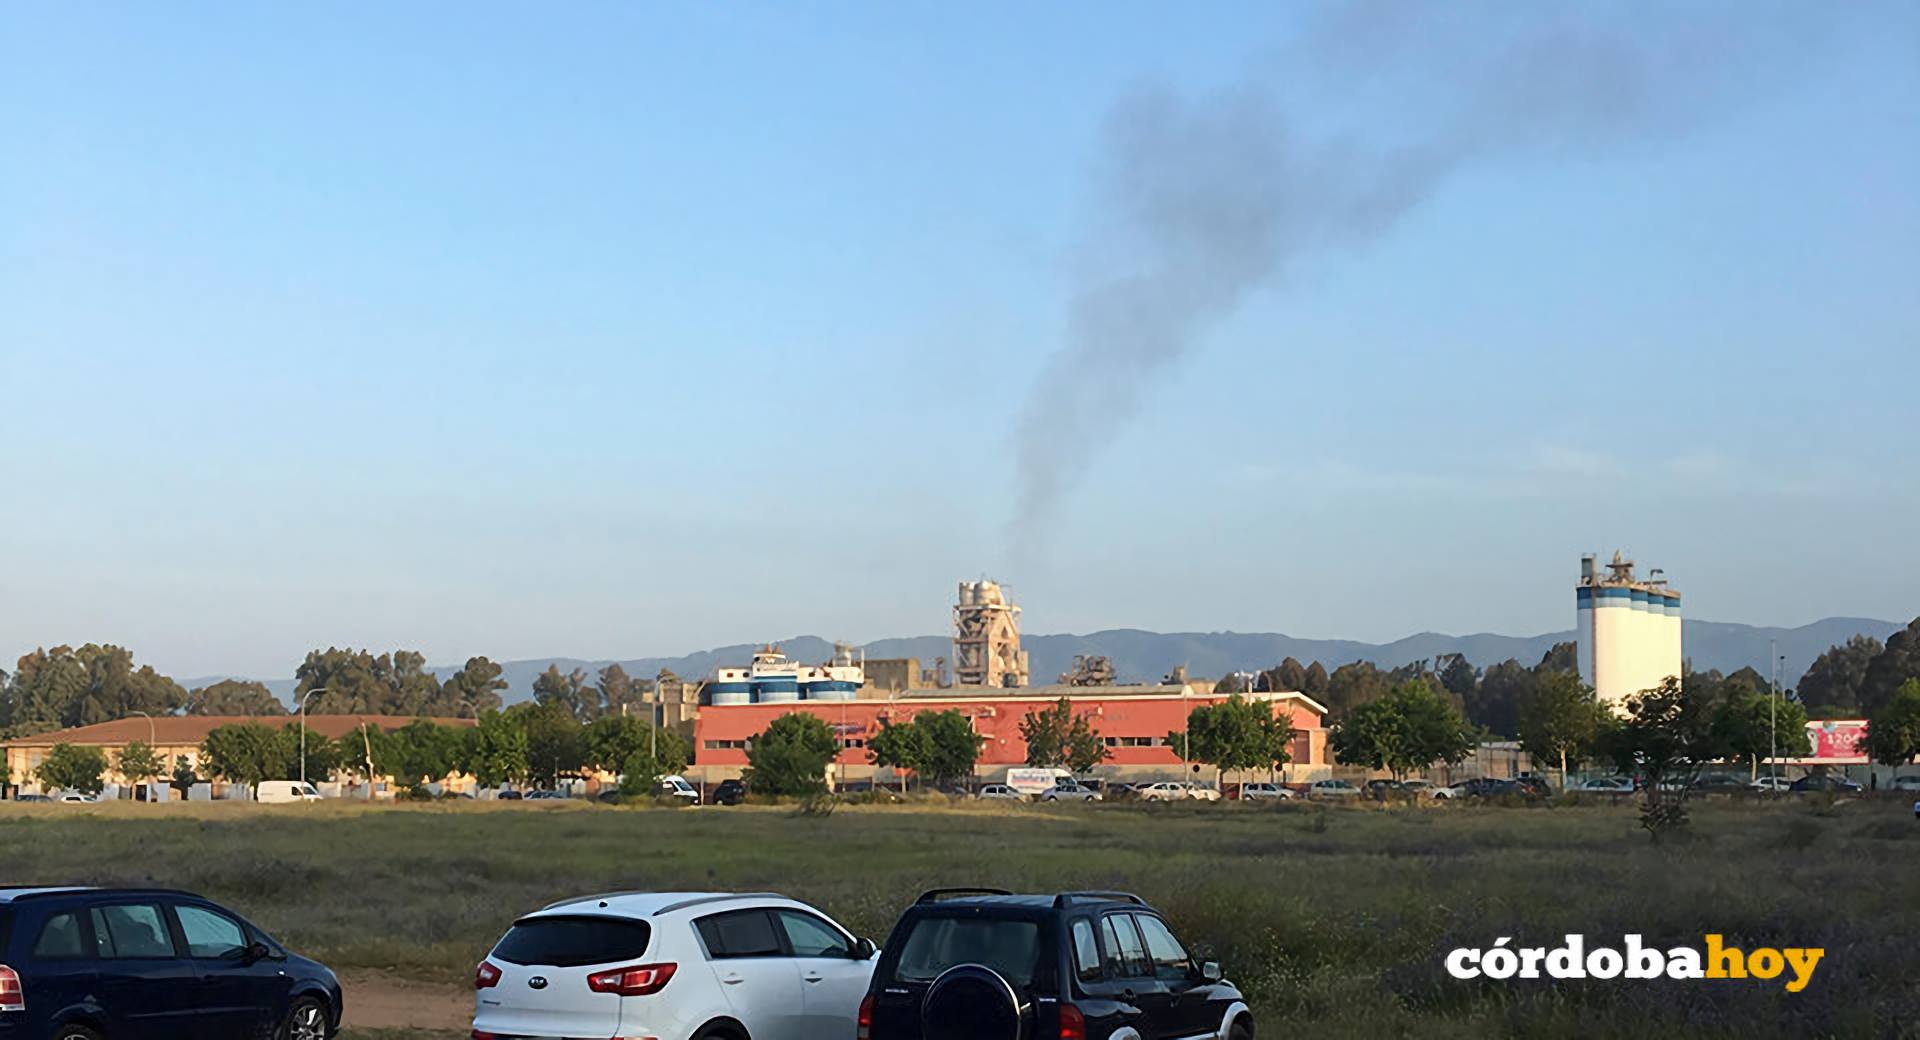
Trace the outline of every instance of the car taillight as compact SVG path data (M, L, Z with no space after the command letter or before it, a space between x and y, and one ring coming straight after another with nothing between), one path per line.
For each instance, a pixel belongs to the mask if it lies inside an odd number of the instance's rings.
M1083 1013L1072 1003L1061 1003L1058 1009L1058 1040L1086 1040L1086 1026Z
M9 967L0 964L0 1012L17 1011L25 1011L23 987L19 974Z
M488 961L482 961L476 968L474 983L476 990L496 987L502 976L502 970ZM487 1038L477 1037L473 1040L487 1040Z
M675 963L662 963L623 968L593 974L588 977L589 988L595 992L616 994L620 996L644 996L659 992L672 978L677 968Z
M871 1040L871 1036L875 1006L875 997L869 993L863 1000L858 1010L857 1021L857 1040Z
M470 1035L470 1040L499 1040L496 1034L485 1032L478 1030L473 1030Z

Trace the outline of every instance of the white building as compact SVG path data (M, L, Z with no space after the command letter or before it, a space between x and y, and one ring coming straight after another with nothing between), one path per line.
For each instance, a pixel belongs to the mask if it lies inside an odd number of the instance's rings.
M1576 587L1578 660L1580 675L1602 701L1617 707L1632 695L1681 674L1683 663L1681 597L1655 569L1644 581L1635 578L1633 562L1616 551L1605 575L1600 574L1594 554L1582 555L1580 579Z

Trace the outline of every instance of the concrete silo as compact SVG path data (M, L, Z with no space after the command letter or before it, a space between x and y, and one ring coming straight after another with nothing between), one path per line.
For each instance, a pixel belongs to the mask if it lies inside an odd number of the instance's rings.
M1576 588L1578 663L1582 680L1595 689L1598 698L1617 707L1632 695L1681 674L1683 657L1681 602L1680 593L1668 585L1657 569L1644 581L1635 576L1633 562L1616 551L1603 576L1591 554L1582 557L1580 578Z

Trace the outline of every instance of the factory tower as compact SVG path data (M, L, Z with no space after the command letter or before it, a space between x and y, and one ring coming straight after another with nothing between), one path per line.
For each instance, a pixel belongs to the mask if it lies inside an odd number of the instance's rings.
M1578 664L1581 679L1595 690L1599 699L1619 709L1628 697L1681 674L1683 663L1681 593L1670 587L1658 569L1652 570L1645 581L1635 578L1634 563L1616 551L1602 576L1594 554L1582 555L1580 578L1576 587Z
M954 674L957 685L967 687L1021 688L1029 685L1029 656L1021 649L1019 626L1020 608L1013 604L1000 584L991 580L959 583L958 602L954 609Z

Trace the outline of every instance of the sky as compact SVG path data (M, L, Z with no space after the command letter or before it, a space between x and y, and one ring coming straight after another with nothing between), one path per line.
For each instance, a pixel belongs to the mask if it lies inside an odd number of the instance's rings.
M285 676L315 646L417 647L432 661L662 655L805 633L858 641L946 631L956 582L988 575L1010 584L1031 632L1236 630L1383 641L1420 631L1528 634L1571 628L1578 555L1622 548L1674 578L1693 618L1791 626L1838 614L1902 620L1920 612L1919 511L1920 5L1498 4L566 4L10 4L0 11L0 657L61 643L117 642L169 674Z

